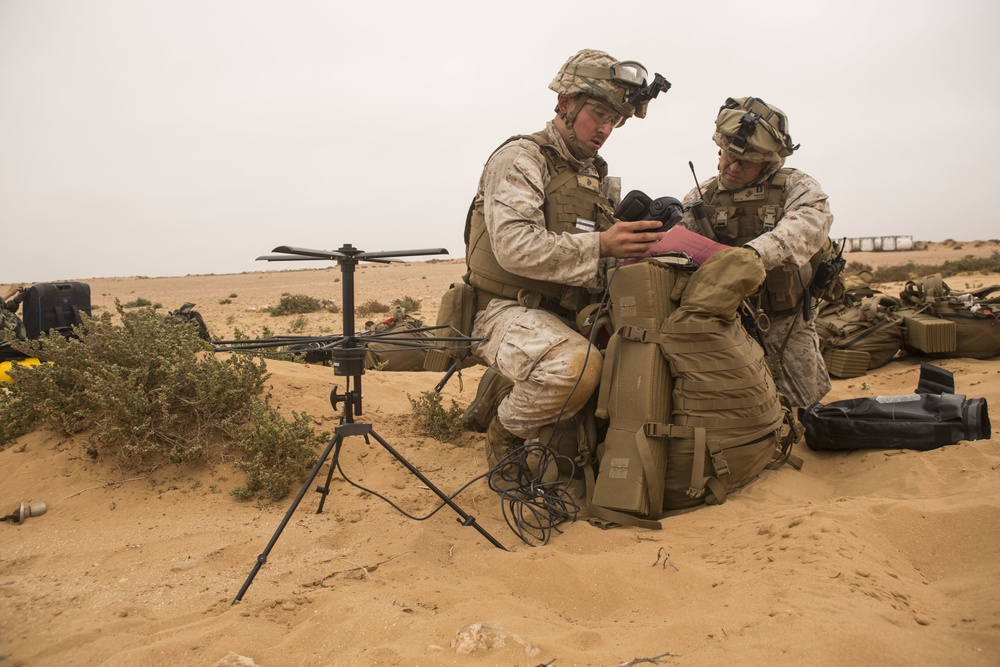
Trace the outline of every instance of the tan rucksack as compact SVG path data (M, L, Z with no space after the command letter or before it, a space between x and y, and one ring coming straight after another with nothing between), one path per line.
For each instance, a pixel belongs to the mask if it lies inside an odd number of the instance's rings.
M837 378L858 377L889 362L903 347L903 319L897 314L901 304L898 299L878 293L873 293L852 303L844 302L828 305L820 310L816 318L816 330L820 340L820 348L830 375Z
M963 357L983 359L1000 355L1000 297L991 295L1000 290L1000 284L966 292L954 291L943 281L941 274L935 274L916 281L907 282L900 296L906 308L902 313L906 322L906 347L912 351L936 357Z
M431 345L428 340L429 334L424 330L422 321L397 310L393 316L378 323L366 322L367 331L365 365L365 369L396 372L403 371L424 371L427 351Z
M598 451L600 466L587 507L598 520L656 527L663 511L724 502L728 494L755 479L772 460L783 462L789 453L779 456L780 438L785 416L761 349L744 328L736 314L742 300L757 289L764 278L763 268L747 249L733 248L719 252L691 274L652 258L617 269L610 285L612 323L616 331L606 353L596 416L610 420L607 436Z

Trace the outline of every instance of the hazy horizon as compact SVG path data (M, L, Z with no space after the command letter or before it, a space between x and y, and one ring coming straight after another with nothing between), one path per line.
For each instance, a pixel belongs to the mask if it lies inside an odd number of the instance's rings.
M555 94L546 87L566 58L582 48L598 48L664 75L674 86L649 104L649 115L615 130L602 152L624 189L682 198L693 185L690 160L702 180L714 174L717 148L711 141L715 113L728 96L757 95L787 112L793 139L802 146L785 164L812 174L829 194L834 220L833 237L909 235L916 241L985 240L998 236L989 209L971 195L990 191L986 162L1000 142L979 127L1000 105L995 69L1000 62L1000 6L983 1L799 3L779 0L756 12L734 1L675 7L645 0L617 8L587 0L568 6L512 0L501 9L477 3L395 2L350 7L314 0L283 3L272 0L0 0L0 215L8 242L0 271L0 284L114 276L175 276L311 268L308 263L280 266L254 261L278 244L332 250L348 242L365 251L442 247L461 259L464 218L485 160L507 136L539 130L553 116Z

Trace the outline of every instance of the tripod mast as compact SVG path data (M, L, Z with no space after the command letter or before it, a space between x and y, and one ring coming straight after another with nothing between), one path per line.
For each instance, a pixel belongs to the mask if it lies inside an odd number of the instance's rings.
M349 436L362 436L368 444L370 436L413 474L428 488L459 515L461 525L473 527L494 546L505 551L505 547L427 478L387 442L373 430L371 423L354 421L354 416L362 414L361 376L365 373L364 365L366 350L364 341L358 338L354 329L355 322L354 313L355 308L354 285L355 269L359 261L387 262L400 261L393 257L438 254L448 254L446 249L415 250L394 252L366 253L347 243L336 251L323 251L280 246L272 251L285 254L258 257L270 261L287 261L299 259L319 259L336 260L340 266L343 278L343 338L341 344L331 350L334 374L347 377L345 394L340 395L335 385L329 400L336 411L340 402L344 403L341 422L335 429L335 434L318 460L263 552L258 556L254 566L232 603L240 602L259 570L266 562L269 554L328 457L332 456L325 485L315 488L322 495L316 513L322 512L344 439Z

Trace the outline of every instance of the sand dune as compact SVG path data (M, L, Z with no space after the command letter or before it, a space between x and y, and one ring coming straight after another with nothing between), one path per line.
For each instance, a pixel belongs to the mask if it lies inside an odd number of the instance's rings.
M961 443L926 452L887 450L829 453L796 446L805 466L770 471L720 505L680 513L665 520L663 531L628 528L602 530L582 521L567 525L546 546L528 547L507 528L497 498L479 481L455 500L509 551L498 550L447 507L422 522L410 519L336 476L324 512L316 514L319 495L308 491L239 604L231 604L292 503L241 503L228 494L242 474L225 465L193 469L164 468L142 476L84 455L85 440L38 431L0 452L0 514L27 500L45 500L49 511L20 525L0 524L0 665L264 665L733 665L997 665L1000 659L1000 462L995 427L993 440ZM171 308L194 301L215 335L288 331L295 317L273 318L261 311L288 291L341 301L340 271L332 269L153 279L91 279L92 301L101 309L141 297ZM409 397L434 388L436 373L366 373L364 419L433 482L449 494L483 471L482 435L468 433L449 445L412 434ZM464 271L460 260L363 267L357 274L357 302L410 297L425 301L419 315L433 322L438 295ZM377 444L350 437L342 450L343 469L353 479L388 496L412 514L427 514L439 500ZM306 410L331 431L338 420L328 401L330 386L344 382L325 367L269 361L275 402L285 410ZM859 379L837 380L827 400L911 392L917 383L919 359L907 357ZM1000 359L936 361L956 376L957 392L1000 406ZM445 385L445 398L468 404L483 369L473 367ZM305 333L340 333L338 316L308 315ZM995 276L971 276L962 282L1000 282Z

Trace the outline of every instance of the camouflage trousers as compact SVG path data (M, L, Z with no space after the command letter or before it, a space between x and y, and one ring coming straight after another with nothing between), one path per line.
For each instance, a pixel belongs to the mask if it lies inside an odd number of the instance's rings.
M763 332L767 355L766 360L779 391L796 407L807 407L820 400L829 392L832 386L820 349L814 318L806 323L799 312L792 315L771 316L768 331Z
M556 315L543 310L524 308L513 301L494 299L485 310L477 315L471 337L486 339L473 347L473 353L497 371L514 382L512 391L499 405L497 414L501 424L511 433L525 439L537 438L540 428L553 424L560 415L562 420L570 419L584 406L600 382L603 360L599 351L590 347L587 340Z

